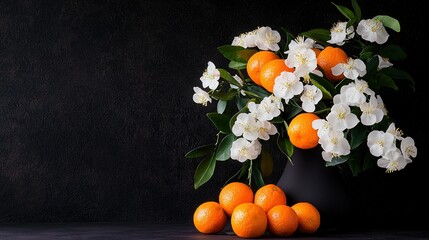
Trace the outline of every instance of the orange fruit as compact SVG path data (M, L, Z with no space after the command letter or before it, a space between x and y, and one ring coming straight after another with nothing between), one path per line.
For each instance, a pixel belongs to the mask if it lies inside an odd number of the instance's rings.
M294 210L290 206L284 205L277 205L270 209L267 214L268 226L267 225L268 230L272 235L282 237L286 237L290 236L294 234L298 228L299 221L298 216Z
M345 75L342 74L338 76L333 75L331 69L339 63L347 63L348 59L347 55L341 48L337 47L327 46L327 47L320 51L320 52L317 57L317 63L323 72L325 77L330 80L334 81L338 81L343 79Z
M279 187L277 185L273 184L268 184L266 185L261 187L255 192L254 199L254 203L262 207L266 213L273 207L277 205L286 205L287 201L285 192Z
M273 52L269 51L259 51L252 55L248 60L246 67L247 72L250 79L258 85L262 85L260 83L260 71L263 65L268 62L274 59L279 59L280 57Z
M293 68L289 68L285 63L285 59L275 59L268 62L263 65L260 71L260 85L268 91L272 93L276 77L280 75L281 72L285 71L289 72L293 72L294 70Z
M310 234L315 233L318 229L319 228L321 219L320 218L320 214L317 208L312 204L308 202L298 202L291 206L291 207L296 213L298 217L299 222L298 225L298 230L302 233L306 234Z
M304 112L306 113L301 113L297 115L293 118L289 124L287 131L290 140L293 145L298 148L305 149L309 149L314 147L318 145L319 138L317 134L317 130L312 127L313 120L320 119L320 117L313 113L308 113Z
M219 232L225 228L227 221L227 217L222 207L218 202L213 201L209 201L201 204L197 207L194 213L193 217L193 221L194 225L199 232L207 234L211 234Z
M259 206L253 203L242 203L235 208L231 216L231 226L234 233L238 236L244 238L257 238L263 235L267 228L267 217L263 209Z
M228 216L232 216L231 215L235 207L242 203L252 203L254 195L253 191L250 186L241 182L233 182L229 183L223 187L219 194L219 202L222 207Z

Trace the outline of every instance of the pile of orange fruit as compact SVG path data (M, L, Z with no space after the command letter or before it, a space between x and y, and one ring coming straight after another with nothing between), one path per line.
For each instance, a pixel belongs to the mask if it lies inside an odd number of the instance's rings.
M218 233L224 230L229 219L234 234L242 238L257 238L266 235L278 237L288 237L298 233L305 234L313 234L319 229L320 223L320 214L317 208L312 204L308 202L299 202L289 206L287 202L286 194L281 188L274 184L268 184L261 187L254 192L249 185L241 182L231 182L224 186L220 191L218 201L208 201L199 205L194 212L193 221L195 228L200 232L206 234L213 234Z

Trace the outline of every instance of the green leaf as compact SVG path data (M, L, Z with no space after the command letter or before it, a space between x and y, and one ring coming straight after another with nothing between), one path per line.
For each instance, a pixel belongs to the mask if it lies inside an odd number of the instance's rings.
M380 87L384 87L391 88L395 90L396 90L400 89L398 87L391 77L390 77L385 74L379 72L379 73L376 74L377 85Z
M317 29L312 29L308 31L304 32L303 32L299 35L307 36L305 37L311 38L316 41L325 45L329 44L327 42L330 38L330 31L326 29L316 28Z
M314 74L311 73L309 74L311 78L310 80L312 84L319 88L322 92L325 99L332 99L333 96L337 94L337 91L332 83L332 82L329 81L325 79Z
M246 97L238 96L236 99L236 103L237 107L240 111L244 108L245 108L247 104L251 99Z
M250 161L253 161L251 160L246 160L242 166L240 173L238 177L238 179L248 178L247 177L250 165Z
M379 71L379 72L391 77L391 78L396 79L404 80L404 83L408 86L414 91L415 91L415 82L411 75L410 75L406 72L400 69L397 69L393 67L387 67L389 68L384 68Z
M218 69L220 73L220 77L223 79L224 79L231 84L232 84L238 87L241 87L241 84L238 83L229 72L221 68L217 68L217 71Z
M232 61L244 63L246 63L251 56L255 53L257 52L257 50L251 49L246 49L240 46L223 45L223 46L218 47L218 51L226 58Z
M261 87L256 85L248 85L243 88L247 91L245 92L248 93L250 92L254 94L253 96L261 98L267 97L271 95L268 91Z
M230 157L230 151L232 144L235 139L235 137L233 133L226 135L222 140L217 148L217 150L215 155L215 159L219 161L224 161L229 159Z
M242 62L230 61L228 65L229 68L239 70L246 69L247 63Z
M277 139L277 143L278 147L281 151L283 154L287 156L289 160L291 160L290 157L292 156L294 149L294 148L290 141L288 137L283 137L279 134ZM287 135L286 133L285 135Z
M261 172L263 177L267 177L271 175L273 170L273 159L270 152L269 151L265 146L262 146L260 161L260 166Z
M218 130L225 134L227 134L231 133L231 128L230 130L229 123L230 119L227 115L216 113L207 113L207 116L212 122Z
M372 52L364 52L360 54L360 56L361 60L365 61L371 57L371 55L372 57L374 53Z
M194 175L194 188L197 189L205 183L210 180L210 179L213 175L215 169L216 163L216 161L213 154L210 158L207 158L200 162L200 164L198 165Z
M252 177L254 181L253 182L255 183L255 187L258 189L263 186L265 185L265 184L261 171L256 167L253 167L252 170ZM255 166L255 164L253 165Z
M362 166L363 162L363 151L361 151L355 150L357 151L352 151L349 156L349 160L347 162L352 172L353 177L354 176L356 176L363 170ZM361 150L363 149L358 149Z
M371 153L367 151L364 157L363 162L362 170L367 170L372 168L376 166L377 164L377 160Z
M217 113L221 114L224 113L225 109L226 109L227 105L228 102L224 100L219 100L217 104Z
M367 75L367 77L376 73L378 68L379 60L377 56L372 56L374 57L369 58L366 65Z
M275 117L271 120L270 121L271 123L276 124L283 123L285 120L280 116L276 116L278 117Z
M400 24L398 20L392 17L385 15L377 15L379 16L375 16L374 19L377 19L382 22L384 26L389 28L397 32L400 32Z
M299 113L303 111L302 108L296 106L292 104L288 104L286 108L285 106L284 114L283 115L286 120L288 120L292 118L298 114Z
M356 176L363 171L376 166L376 158L373 156L371 154L365 146L362 147L358 147L360 148L353 150L349 156L349 161L347 162L352 172L353 176Z
M364 61L365 61L371 57L374 56L374 53L377 49L377 47L373 45L368 45L364 47L363 47L359 55L360 58Z
M366 129L363 125L359 123L359 124L354 127L355 128L350 129L350 146L352 150L355 149L363 143L366 139L367 133Z
M326 162L326 166L328 167L329 166L335 166L343 163L347 161L348 160L348 156L339 156L341 157L336 157L332 158L332 161L330 162Z
M352 5L354 12L355 18L355 22L360 22L361 18L361 9L357 2L357 0L352 0Z
M210 145L205 145L197 147L191 150L187 153L185 155L186 158L196 158L203 157L207 155L213 151L214 149L214 145L212 144L208 144Z
M338 5L334 3L331 3L336 6L336 7L346 18L350 20L355 19L355 13L354 15L353 11L346 7L341 5Z
M407 58L407 57L406 53L402 50L402 48L395 44L391 44L384 47L379 50L379 56L380 54L383 58L387 58L390 60L403 60Z
M295 35L294 37L287 29L282 27L282 29L286 35L286 40L284 50L284 52L288 50L289 50L289 45L291 41L295 39Z
M238 91L239 90L230 88L227 92L221 92L221 90L213 91L215 92L211 93L211 97L212 97L217 100L219 100L228 101L234 98L237 94Z

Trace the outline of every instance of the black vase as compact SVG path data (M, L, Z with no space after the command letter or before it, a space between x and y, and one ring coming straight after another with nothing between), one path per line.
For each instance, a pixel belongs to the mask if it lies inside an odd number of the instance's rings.
M325 167L326 163L321 156L322 149L318 146L314 148L306 150L295 148L292 157L292 163L288 162L285 167L283 172L277 184L284 190L287 196L287 205L291 206L295 203L304 201L309 202L317 207L321 216L321 221L320 230L336 230L347 226L347 220L351 211L352 203L352 198L342 175L337 166Z

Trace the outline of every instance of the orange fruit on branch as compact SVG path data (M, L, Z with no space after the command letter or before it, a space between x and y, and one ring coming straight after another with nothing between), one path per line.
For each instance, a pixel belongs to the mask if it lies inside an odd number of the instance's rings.
M316 232L320 226L320 220L321 222L320 214L317 208L312 204L308 202L298 202L291 206L291 207L296 213L298 217L298 229L301 233L308 234L312 234Z
M286 205L287 201L285 192L279 187L277 185L273 184L267 184L267 185L260 187L255 193L254 199L254 203L262 207L266 213L273 207L277 205Z
M235 208L231 216L231 226L234 233L238 236L244 238L257 238L262 236L266 232L267 226L267 218L266 214L263 209L259 206L253 203L242 203Z
M208 201L203 203L198 206L194 212L193 221L194 225L199 232L207 234L211 234L219 232L223 230L226 225L227 221L227 217L221 205L217 202L212 201Z
M289 68L285 63L285 59L275 59L268 62L263 65L260 71L260 85L266 89L268 91L272 93L276 77L280 75L281 72L285 71L289 72L293 72L294 70L293 68Z
M254 195L253 191L250 186L241 182L231 182L224 186L221 190L219 194L219 202L222 207L228 216L232 216L231 215L235 207L242 203L252 203L253 201Z
M293 118L289 124L287 132L290 142L296 147L302 149L308 149L313 148L318 145L319 138L317 134L317 130L312 127L313 120L320 119L320 117L313 113L308 113L300 113Z
M345 51L338 47L327 46L327 47L320 51L320 52L317 56L317 63L319 67L323 71L325 78L334 82L342 80L345 76L342 74L338 76L333 75L331 69L340 63L347 63L348 61L348 57Z
M257 85L261 85L260 80L260 72L263 65L268 62L274 59L279 59L280 57L273 52L269 51L259 51L252 55L248 60L247 65L246 63L246 68L248 75L252 81L256 83Z

